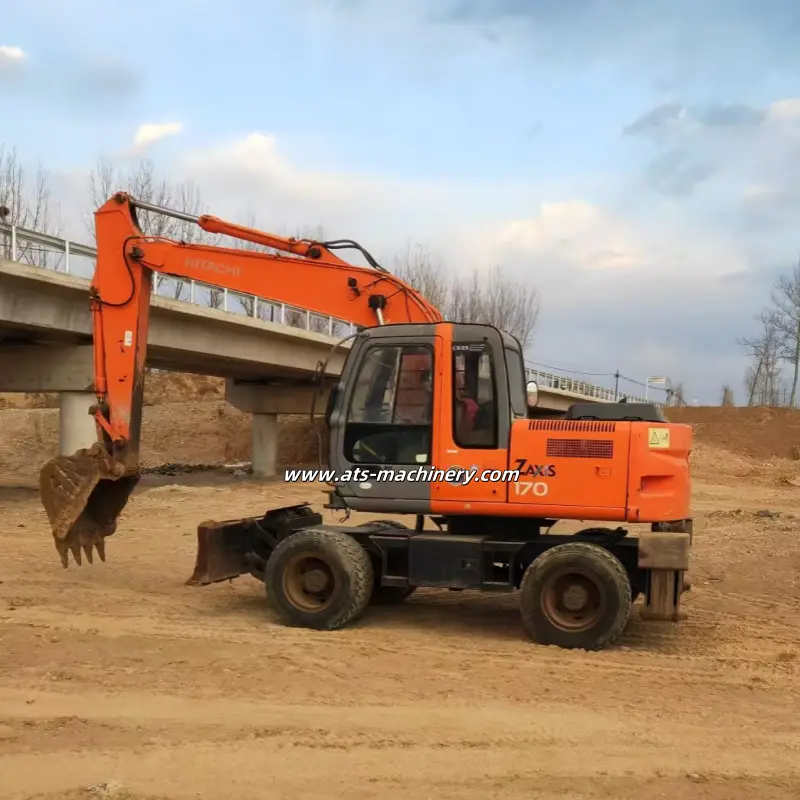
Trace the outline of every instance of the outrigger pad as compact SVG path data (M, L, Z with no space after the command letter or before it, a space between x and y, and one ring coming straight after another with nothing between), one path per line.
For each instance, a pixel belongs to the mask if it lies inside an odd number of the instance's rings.
M228 541L228 534L246 526L246 520L218 523L214 521L206 521L197 526L197 548L195 566L192 576L183 585L203 586L235 578L250 572L245 554Z
M39 480L41 501L49 520L56 547L63 566L68 567L70 551L77 565L81 565L81 549L91 564L93 560L92 547L96 548L101 559L105 561L105 546L104 539L115 532L118 519L139 479L139 475L126 475L125 466L111 457L101 443L96 443L92 448L79 450L73 456L60 456L48 462L41 470Z

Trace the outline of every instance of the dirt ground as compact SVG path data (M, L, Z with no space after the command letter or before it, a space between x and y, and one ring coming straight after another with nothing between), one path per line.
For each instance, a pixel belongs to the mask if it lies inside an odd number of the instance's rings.
M208 800L424 798L480 798L798 800L800 792L800 463L789 458L800 416L694 408L698 443L695 455L693 589L684 597L689 619L681 624L642 622L637 611L617 647L594 654L537 646L524 639L515 597L421 590L398 608L371 608L359 623L330 634L278 626L258 582L249 578L202 589L182 586L194 563L194 529L201 519L233 517L300 500L321 501L320 486L257 485L245 477L202 475L145 478L108 545L108 562L62 570L30 479L55 448L55 421L51 408L0 410L0 667L0 800L121 800ZM209 464L248 458L247 423L212 392L206 401L188 402L181 392L167 393L146 410L145 440L150 464L174 461ZM287 464L307 460L316 439L298 420L290 422L297 442L281 452Z

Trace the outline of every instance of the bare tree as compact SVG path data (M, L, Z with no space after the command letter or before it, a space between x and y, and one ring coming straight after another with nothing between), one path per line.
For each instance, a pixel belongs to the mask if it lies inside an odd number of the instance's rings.
M526 281L513 278L498 264L488 269L476 269L465 275L453 276L441 261L419 245L409 246L393 258L392 272L419 291L434 305L438 307L446 319L467 322L491 324L515 336L525 350L532 344L539 318L540 307L538 290Z
M422 244L408 242L404 250L393 257L389 264L390 271L402 280L414 288L432 304L441 309L449 308L452 299L451 294L450 277L444 265L438 257L434 257Z
M52 198L45 172L41 165L38 166L31 181L19 159L15 148L8 149L0 142L0 207L2 214L1 222L47 235L57 236L59 232L52 215ZM17 235L15 252L12 253L11 236L4 234L0 239L2 257L34 265L57 269L63 261L64 256L41 244L28 241L24 236Z
M670 395L672 402L671 404L678 406L686 406L685 391L683 381L679 381L673 385L670 391Z
M780 276L772 293L772 302L775 310L774 317L777 339L777 356L791 365L792 377L788 405L793 408L796 403L800 370L800 262L798 262L789 274Z
M734 398L734 393L732 388L728 385L723 385L721 391L721 406L730 407L735 405Z
M781 334L778 322L778 315L774 309L764 309L756 318L759 324L760 331L752 336L739 338L738 344L746 349L751 361L745 373L745 385L748 396L747 406L774 406L780 403L780 383L781 377L780 366Z
M101 159L89 175L89 192L93 209L105 203L114 192L123 191L146 203L168 208L187 214L198 216L206 212L199 190L191 181L174 183L157 174L153 161L143 159L126 172L116 168L110 163ZM145 210L137 210L137 220L142 230L147 236L162 237L198 244L213 244L216 237L205 232L193 223ZM162 275L155 275L155 291L175 299L188 299L188 281ZM209 300L207 304L214 308L222 305L222 292L209 286ZM91 238L96 241L92 211L86 222Z
M540 312L538 291L528 282L515 280L506 274L502 266L496 265L487 270L478 272L478 280L472 282L473 287L477 282L479 294L476 302L480 305L483 319L477 320L494 325L515 336L520 342L524 351L532 344Z

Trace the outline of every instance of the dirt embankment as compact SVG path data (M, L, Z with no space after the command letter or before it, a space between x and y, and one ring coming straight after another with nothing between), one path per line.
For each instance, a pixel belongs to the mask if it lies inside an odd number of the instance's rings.
M252 456L251 439L251 416L232 407L224 399L224 381L216 378L170 373L148 374L145 386L145 405L142 434L142 463L146 468L165 464L220 465L250 461ZM35 479L41 466L58 451L58 400L56 395L18 395L0 395L0 478L26 482ZM323 426L321 422L314 428L307 414L280 417L278 462L280 467L317 463L319 456L319 439Z
M797 459L800 455L800 410L780 408L714 407L670 408L667 415L672 422L692 424L697 442L709 444L756 459L771 459L778 458Z

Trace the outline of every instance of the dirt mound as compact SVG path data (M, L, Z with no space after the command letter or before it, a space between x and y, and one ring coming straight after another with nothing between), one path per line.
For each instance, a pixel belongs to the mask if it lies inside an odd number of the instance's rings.
M670 421L692 425L698 442L711 445L756 459L790 458L797 459L800 454L800 410L778 408L698 407L668 409L667 415Z
M181 373L150 372L146 374L142 438L142 463L144 467L155 467L166 464L217 465L251 460L251 416L237 410L225 402L224 379ZM36 476L40 467L58 451L58 394L1 394L0 399L2 436L0 440L0 477L30 480ZM319 457L319 431L323 431L321 417L316 431L306 415L280 417L278 467L317 463Z
M224 400L225 394L225 381L220 378L180 373L160 372L151 372L146 375L144 405L158 405L168 403L204 401L217 401Z
M144 410L142 434L142 465L148 468L169 463L217 465L249 461L252 455L250 415L238 411L223 401L212 402L172 403L150 406ZM43 464L58 452L58 409L9 409L0 412L0 425L4 434L0 437L0 477L33 480ZM279 417L278 467L317 463L319 451L319 439L308 417Z

